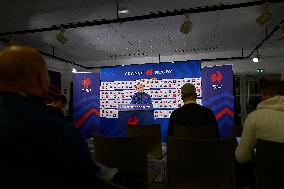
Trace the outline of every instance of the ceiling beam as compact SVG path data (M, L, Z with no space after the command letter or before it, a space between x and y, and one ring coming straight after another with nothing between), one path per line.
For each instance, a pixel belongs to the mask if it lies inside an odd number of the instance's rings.
M183 15L187 13L199 13L217 11L227 10L241 8L249 7L253 6L262 5L266 3L275 3L284 2L284 0L257 0L259 1L254 1L236 4L224 5L226 4L215 5L200 7L186 9L176 10L170 11L168 10L164 12L158 11L157 13L151 12L150 14L130 17L110 19L108 20L105 19L88 21L78 22L63 24L54 25L49 27L16 31L4 32L0 33L1 38L2 37L12 35L25 34L45 32L50 31L59 30L62 28L66 29L77 28L100 25L120 23L151 19L167 17Z

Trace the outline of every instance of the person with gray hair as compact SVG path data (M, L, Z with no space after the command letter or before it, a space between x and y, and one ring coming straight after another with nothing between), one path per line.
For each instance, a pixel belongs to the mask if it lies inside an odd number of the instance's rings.
M216 119L212 111L211 110L196 103L197 96L196 89L194 85L190 83L185 83L181 88L181 96L184 103L184 105L180 108L179 108L172 112L169 123L167 134L169 136L174 136L174 125L188 126L192 127L205 126L210 126L215 127L215 134L216 138L219 138L219 131Z

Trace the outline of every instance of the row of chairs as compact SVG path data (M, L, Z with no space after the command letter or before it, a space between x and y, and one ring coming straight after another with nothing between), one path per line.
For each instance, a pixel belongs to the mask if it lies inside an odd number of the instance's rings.
M183 137L167 137L167 186L171 188L178 188L223 189L230 189L236 187L234 171L235 160L234 159L234 153L237 143L236 138L220 139L214 139L214 136L206 136L210 139L199 139L203 137L201 136L197 139L189 136L185 136L185 128L175 130L175 134L180 133ZM95 151L96 154L95 159L99 162L111 167L118 167L123 172L129 175L133 175L140 179L142 188L145 188L154 181L160 172L148 170L148 158L162 159L162 143L161 138L160 125L153 125L151 126L127 126L127 132L129 136L125 137L110 137L98 135L94 137ZM272 169L276 167L267 166L267 160L270 163L276 162L271 159L276 157L274 143L259 140L257 150L257 180L258 188L264 189L269 188L280 188L279 175L271 174ZM283 148L283 144L279 144L279 150ZM267 157L267 148L271 150ZM276 158L279 162L282 157ZM207 133L205 130L200 135Z

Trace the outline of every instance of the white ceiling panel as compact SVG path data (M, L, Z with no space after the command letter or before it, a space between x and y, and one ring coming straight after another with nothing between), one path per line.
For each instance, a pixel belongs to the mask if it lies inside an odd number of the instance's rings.
M259 26L255 21L262 13L262 6L256 6L191 14L189 18L193 25L192 30L189 34L184 34L179 31L182 24L186 19L185 15L131 21L127 22L66 29L63 35L69 40L63 45L58 42L55 37L60 31L55 31L6 36L2 37L19 43L33 46L48 53L53 53L57 56L73 61L84 62L108 59L127 58L166 55L164 56L213 51L222 51L243 49L251 50L264 39L266 32L266 28L268 33L284 18L284 3L276 3L269 6L273 16L266 26ZM44 0L40 1L34 0L0 0L0 33L10 32L30 29L51 27L53 25L57 25L104 19L109 20L117 18L117 1L118 3L118 8L126 8L130 10L129 14L119 15L120 18L150 14L152 12L157 13L160 11L169 11L224 4L231 4L252 2L247 0L236 1L226 0L194 0L190 1L186 0L177 0L173 1L167 0L100 0L96 1L88 0L72 0L66 1ZM278 30L263 47L279 47L283 46L283 40L278 40L282 33Z

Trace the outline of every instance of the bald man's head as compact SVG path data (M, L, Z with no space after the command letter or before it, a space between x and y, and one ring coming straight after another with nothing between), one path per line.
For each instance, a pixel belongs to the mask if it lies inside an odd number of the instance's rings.
M36 49L28 47L22 46L12 46L7 48L0 52L0 91L5 92L19 92L37 96L42 96L46 93L48 88L49 82L48 74L44 59L42 57Z

